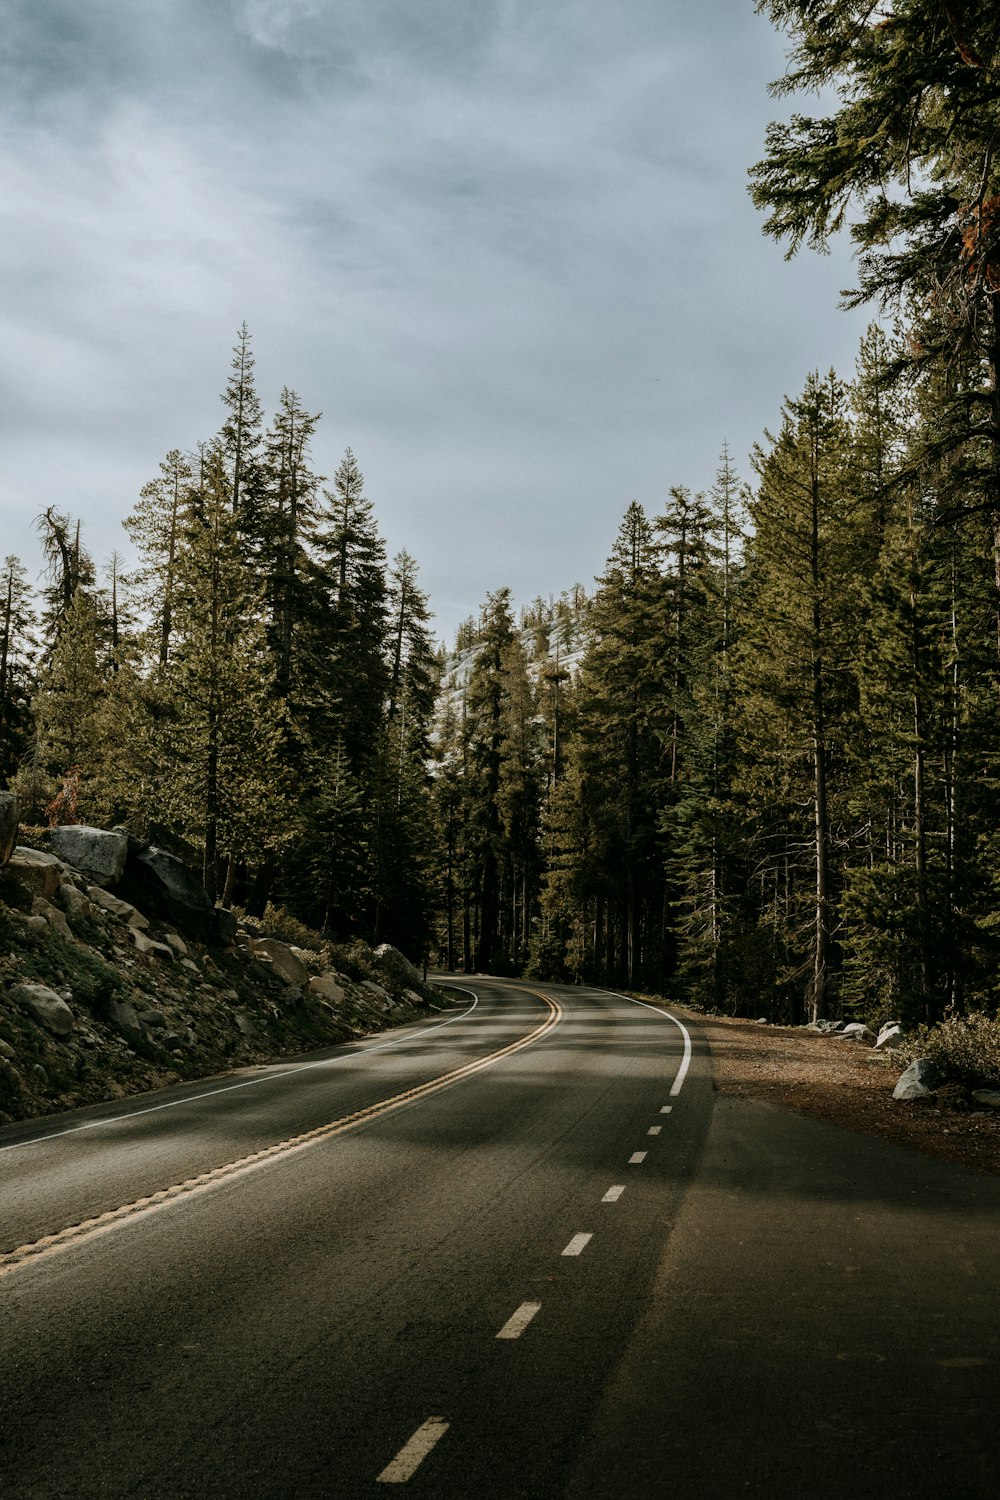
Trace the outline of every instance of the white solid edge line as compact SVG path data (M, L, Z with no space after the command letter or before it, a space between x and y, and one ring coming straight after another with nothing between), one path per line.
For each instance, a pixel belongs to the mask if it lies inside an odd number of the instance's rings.
M495 1338L509 1340L519 1338L529 1324L541 1309L542 1303L534 1301L523 1302L497 1334Z
M444 1021L383 1043L285 1069L279 1072L268 1072L252 1079L196 1094L190 1094L177 1099L114 1116L105 1117L0 1147L0 1154L41 1144L72 1134L128 1122L148 1114L240 1090L268 1082L272 1082L313 1069L340 1064L411 1041L468 1016L479 1004L479 998L472 990L462 989L463 993L474 995L472 1004L462 1011Z
M593 1237L592 1233L582 1232L576 1234L561 1253L563 1257L574 1257L579 1256Z
M689 1069L692 1053L692 1047L690 1035L683 1023L670 1013L661 1008L616 992L605 991L605 993L650 1010L666 1018L680 1029L684 1042L684 1053L674 1081L670 1089L670 1097L679 1095Z
M647 1153L646 1151L637 1151L633 1153L629 1159L629 1164L640 1164L645 1160Z
M421 1425L395 1457L377 1477L376 1483L405 1483L410 1479L425 1458L448 1429L449 1422L439 1417L430 1417Z

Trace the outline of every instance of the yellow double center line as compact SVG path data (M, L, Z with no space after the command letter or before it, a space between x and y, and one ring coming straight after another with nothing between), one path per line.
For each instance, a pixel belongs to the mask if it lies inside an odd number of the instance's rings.
M182 1199L198 1195L256 1170L274 1160L298 1154L321 1141L346 1132L400 1108L427 1098L526 1048L544 1037L563 1018L563 1008L550 997L528 990L548 1007L548 1013L541 1024L513 1043L440 1076L323 1125L89 1219L0 1254L0 1279L24 1267L103 1236L126 1222L156 1213Z

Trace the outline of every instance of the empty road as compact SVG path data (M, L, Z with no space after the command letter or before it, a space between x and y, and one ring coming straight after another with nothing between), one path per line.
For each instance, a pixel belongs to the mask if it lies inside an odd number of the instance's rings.
M498 1497L907 1496L993 1497L1000 1493L996 1408L1000 1362L1000 1182L758 1103L712 1098L710 1064L693 1019L599 990L479 978L456 981L453 1010L327 1053L0 1130L0 1497L383 1497L396 1491L445 1500Z

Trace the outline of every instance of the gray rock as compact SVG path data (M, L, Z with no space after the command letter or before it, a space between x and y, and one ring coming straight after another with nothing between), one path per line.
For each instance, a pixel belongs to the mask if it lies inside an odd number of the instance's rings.
M164 932L163 936L164 940L173 950L178 956L183 957L188 955L189 950L187 945L182 937L177 933L169 930Z
M150 1008L142 1010L138 1014L138 1021L144 1026L155 1028L162 1028L167 1026L168 1022L163 1012L157 1009Z
M5 1040L0 1037L0 1056L10 1060L15 1057L15 1049Z
M32 903L32 915L43 917L49 928L67 941L73 941L73 935L66 920L65 914L43 897L36 895Z
M125 872L115 892L150 916L161 918L191 937L206 941L212 936L214 905L198 879L180 859L155 846L144 845L131 838Z
M292 951L290 946L272 938L254 939L253 950L255 958L268 960L275 973L290 986L303 990L309 983L309 972L305 965Z
M189 958L182 958L180 961L182 967L194 974L200 975L200 971L197 964Z
M10 859L16 846L19 823L19 808L16 794L3 790L0 794L0 866L5 865Z
M837 1034L838 1036L859 1041L874 1040L874 1034L864 1023L854 1022L845 1025Z
M231 911L222 907L215 907L213 912L211 940L221 947L228 947L236 942L237 934L237 920Z
M234 1017L236 1025L242 1035L249 1038L254 1036L256 1029L251 1019L241 1013L237 1012Z
M57 893L57 900L60 907L70 920L75 921L88 919L92 914L91 904L87 897L70 881L64 881Z
M161 943L148 937L145 932L134 926L129 926L135 947L140 954L157 958L173 963L175 959L175 954L173 949L165 943Z
M902 1041L902 1030L898 1023L888 1023L881 1028L875 1043L875 1050L884 1050L889 1051L899 1047Z
M377 968L400 987L416 987L422 982L420 971L396 948L390 944L384 943L374 950L373 958Z
M132 1003L126 1000L112 999L108 1004L106 1014L110 1023L130 1041L136 1041L142 1038L142 1029L139 1023L139 1019Z
M88 898L94 905L126 922L131 922L133 918L141 917L135 906L99 886L93 885L88 885L86 893Z
M74 1023L73 1012L63 999L45 985L34 983L23 983L13 987L9 997L32 1017L35 1021L56 1036L65 1037L72 1032Z
M345 992L343 988L337 981L335 974L329 972L318 976L311 977L308 984L309 992L323 999L335 1004L342 1003L345 997Z
M54 854L21 846L16 846L9 860L9 867L32 891L48 900L54 899L61 884L66 877L66 868Z
M48 924L44 916L32 914L25 919L25 926L28 931L36 936L40 936L48 931Z
M930 1058L919 1058L910 1063L898 1080L892 1096L896 1100L910 1100L927 1097L938 1087L942 1081L939 1070Z
M67 864L78 870L94 883L103 887L116 884L123 874L128 848L127 837L122 833L103 830L83 825L69 825L50 829L47 835L47 842L54 853Z
M1000 1109L1000 1091L988 1089L972 1090L972 1098L978 1103L986 1107L994 1109Z
M38 1063L33 1063L30 1070L43 1085L47 1085L49 1080L47 1072L43 1066Z
M818 1034L830 1034L838 1031L840 1023L831 1020L822 1019L808 1023L805 1029L809 1030Z
M383 1010L389 1010L393 1003L391 997L384 987L371 980L366 980L361 982L360 988L364 990L378 1002Z
M403 991L403 999L412 1005L422 1005L425 1003L422 997L414 991L408 989Z

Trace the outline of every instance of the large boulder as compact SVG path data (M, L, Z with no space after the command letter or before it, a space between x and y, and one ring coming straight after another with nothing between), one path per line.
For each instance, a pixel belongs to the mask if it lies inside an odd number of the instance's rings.
M909 1064L900 1077L893 1092L893 1099L906 1101L928 1097L940 1086L942 1080L939 1070L930 1058L918 1058Z
M886 1051L895 1050L901 1046L903 1041L902 1029L897 1022L885 1023L880 1030L875 1045L875 1050Z
M58 1037L68 1036L73 1031L74 1019L70 1007L59 995L44 985L36 983L23 983L13 987L9 997L32 1017L37 1023Z
M13 792L2 791L0 795L0 867L9 861L16 845L19 822L19 810L17 797Z
M373 958L377 969L398 987L402 988L419 986L421 982L421 973L397 948L388 943L384 943L374 950Z
M307 988L309 981L309 972L305 964L295 955L290 946L273 938L260 938L253 941L253 955L268 960L275 973L289 985L301 989Z
M54 900L60 886L66 878L66 868L54 854L22 846L16 846L9 860L9 868L31 891L47 900Z
M320 975L311 977L308 983L309 992L335 1005L343 1002L345 998L345 991L334 972L327 972Z
M195 939L206 941L212 936L214 920L214 905L201 883L181 860L164 850L130 839L124 873L116 888L116 894L136 906L147 915L163 919Z
M87 877L90 882L102 887L113 886L120 880L125 868L128 846L127 836L117 831L107 831L84 825L68 825L50 829L46 836L47 845L63 862Z

